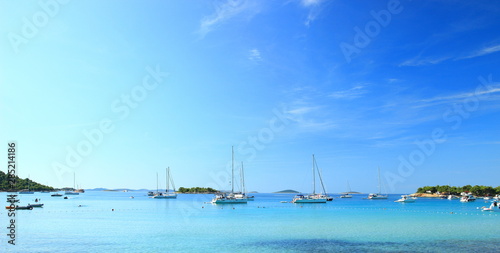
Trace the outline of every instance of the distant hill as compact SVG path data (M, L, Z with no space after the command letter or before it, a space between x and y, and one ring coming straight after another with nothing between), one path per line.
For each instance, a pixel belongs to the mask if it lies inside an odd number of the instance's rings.
M95 188L91 189L86 189L86 191L103 191L108 189L105 188Z
M351 191L349 192L343 192L340 194L364 194L360 192Z
M286 190L285 190L274 192L272 193L299 193L299 192L294 190L288 189Z

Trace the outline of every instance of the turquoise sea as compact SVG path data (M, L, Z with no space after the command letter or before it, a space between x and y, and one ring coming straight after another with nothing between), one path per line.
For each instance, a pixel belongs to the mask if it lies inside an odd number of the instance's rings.
M32 210L17 210L16 246L8 245L7 228L9 223L5 207L0 212L0 225L3 230L0 234L0 252L500 252L500 213L485 213L476 208L490 205L483 200L463 204L457 200L430 199L420 198L414 203L393 203L400 195L390 195L389 200L365 200L366 195L356 195L351 199L336 199L325 204L304 204L280 203L280 201L290 201L294 194L255 194L255 201L236 205L217 205L207 204L214 195L204 194L180 194L177 199L150 199L143 191L119 192L88 191L77 196L71 196L67 199L51 197L49 193L36 193L32 195L18 195L22 205L33 203L35 198L40 198L45 207ZM6 200L6 193L1 193L0 197Z

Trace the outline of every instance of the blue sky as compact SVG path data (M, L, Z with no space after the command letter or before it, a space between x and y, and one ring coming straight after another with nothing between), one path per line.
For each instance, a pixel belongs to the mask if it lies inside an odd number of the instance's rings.
M201 1L196 5L181 1L43 1L1 1L0 52L0 141L6 145L10 140L17 143L18 175L57 187L72 186L75 172L77 184L85 188L156 188L156 172L164 179L166 167L170 166L176 187L205 186L229 190L231 149L234 145L236 169L244 162L247 189L262 192L292 189L311 192L311 154L315 155L329 193L346 191L348 180L353 191L370 192L377 191L377 170L379 166L387 191L397 193L414 192L419 186L480 184L498 186L500 173L500 119L500 81L498 63L500 59L500 5L487 1L323 1L319 0L273 1ZM0 164L7 164L6 148Z

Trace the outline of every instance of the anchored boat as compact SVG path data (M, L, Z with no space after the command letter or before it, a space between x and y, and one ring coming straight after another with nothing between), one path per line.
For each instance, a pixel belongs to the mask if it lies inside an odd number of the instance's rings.
M234 149L232 146L232 169L231 188L231 192L229 193L217 193L213 199L212 199L211 203L216 204L246 204L248 200L247 197L240 193L235 193L234 190Z
M415 202L416 198L412 197L411 197L408 195L401 195L401 198L393 202L407 203L411 203Z
M381 194L381 185L380 172L380 168L378 168L378 193L371 193L369 194L368 199L374 199L372 200L382 199L386 199L389 197L385 194Z
M175 192L175 187L173 183L173 181L170 175L170 169L169 166L166 170L166 192L158 192L151 198L160 199L175 199L177 198L177 194ZM174 192L169 192L169 185L170 181L172 183L174 190Z
M313 186L313 190L312 194L306 195L301 195L303 194L296 195L292 201L292 203L326 203L328 197L325 190L321 176L321 173L317 170L317 166L314 155L312 155L313 165L312 163ZM315 179L316 170L318 171L319 178L322 186L323 192L318 194L315 191L316 186Z

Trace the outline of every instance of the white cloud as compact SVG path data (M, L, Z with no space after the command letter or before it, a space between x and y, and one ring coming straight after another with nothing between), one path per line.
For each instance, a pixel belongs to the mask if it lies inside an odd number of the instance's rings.
M488 95L488 94L500 92L500 86L496 85L497 86L491 86L486 90L471 92L460 93L458 94L448 96L431 98L432 99L426 99L420 101L425 102L446 101L461 99L469 98L470 97Z
M399 65L400 66L413 66L432 65L437 64L443 61L450 59L450 57L444 56L446 57L434 58L418 59L421 57L412 58L414 59L407 60Z
M328 96L330 97L338 99L353 99L358 98L367 93L368 92L363 85L358 85L350 89L341 91L338 91L331 94Z
M324 1L322 0L302 0L301 3L303 6L308 7L318 5L322 2Z
M447 60L452 59L452 58L447 56L446 56L435 58L430 57L426 58L422 58L418 56L412 59L408 60L407 60L400 64L398 65L401 66L415 66L432 65L440 63ZM473 58L490 54L500 51L500 44L480 49L467 54L466 56L460 57L456 57L452 60L460 60Z
M237 16L244 14L251 17L257 13L257 9L256 9L253 1L241 0L226 0L228 1L218 2L215 6L215 13L209 16L204 17L200 22L200 26L198 31L199 35L203 38L207 34L212 31L218 26L227 21Z
M322 5L325 0L301 0L300 3L302 6L308 9L308 14L306 19L304 23L307 27L308 26L318 17L322 10Z
M249 51L249 55L248 59L252 61L257 62L262 61L262 59L260 51L257 49L252 49Z
M481 56L493 53L500 51L500 44L498 45L492 46L480 49L464 57L458 58L456 59L458 60L463 59L467 59Z

